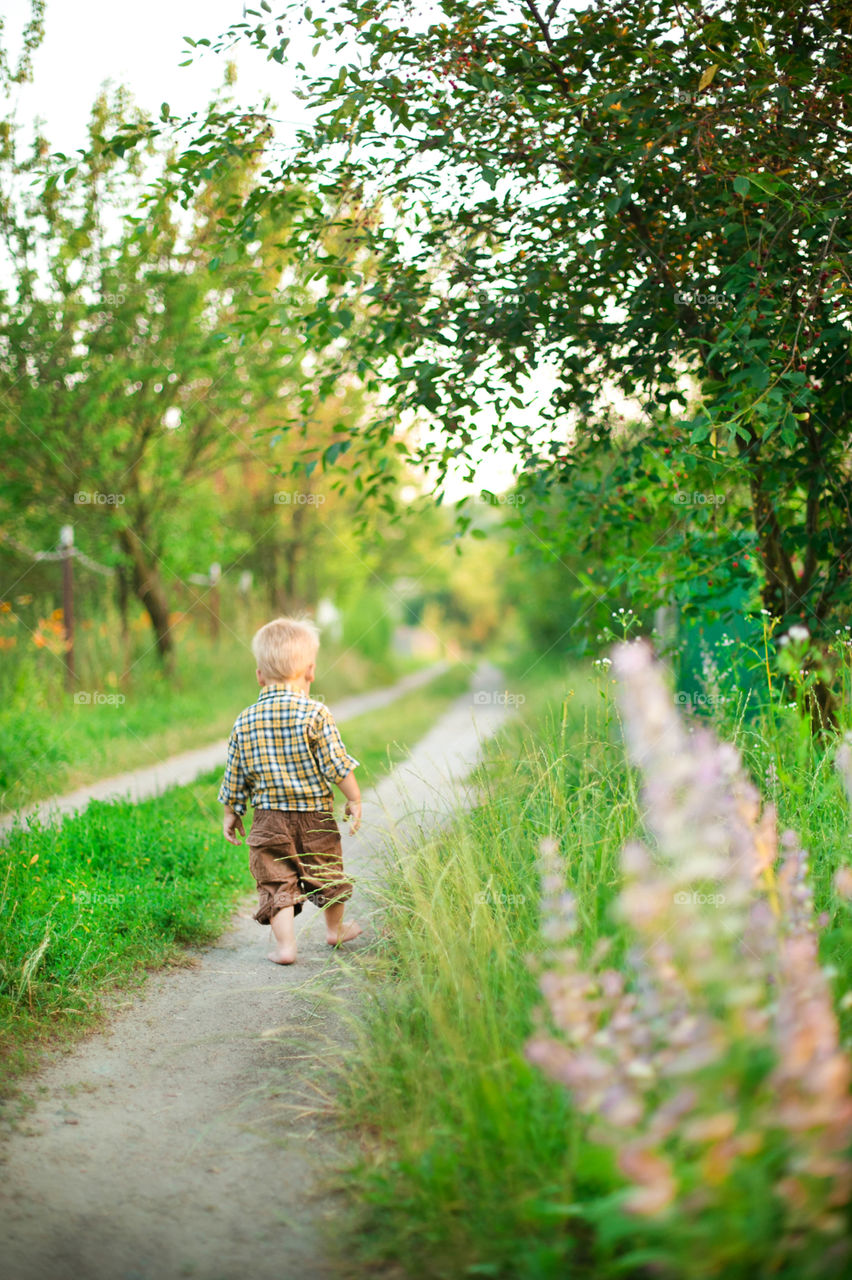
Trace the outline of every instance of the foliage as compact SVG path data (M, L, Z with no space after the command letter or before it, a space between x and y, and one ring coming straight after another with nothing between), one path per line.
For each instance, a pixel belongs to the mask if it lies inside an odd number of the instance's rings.
M757 790L743 775L737 753L706 730L687 733L647 644L619 645L614 654L629 754L643 778L640 802L652 845L631 841L622 850L623 887L613 909L630 941L626 965L613 966L606 941L589 953L579 933L574 895L565 892L556 839L542 841L544 902L542 929L550 949L541 986L555 1031L542 1025L526 1047L529 1058L569 1089L576 1108L594 1119L589 1137L611 1148L631 1185L623 1209L659 1223L661 1256L670 1251L679 1271L692 1256L691 1275L716 1275L736 1257L739 1275L752 1265L776 1272L798 1264L803 1275L836 1274L844 1259L843 1236L852 1189L852 1097L852 1064L840 1045L831 989L820 964L806 857L791 831L778 840L774 806L761 807ZM760 1187L765 1225L775 1236L755 1242L754 1224L741 1217L736 1203Z
M765 1261L779 1255L779 1209L769 1190L780 1170L769 1147L717 1217L696 1207L662 1223L627 1212L623 1204L630 1187L608 1148L600 1144L563 1086L532 1070L523 1049L536 1024L536 975L551 941L540 935L536 873L540 840L550 836L560 841L560 869L575 900L578 948L586 965L605 939L610 943L608 966L627 974L635 938L616 909L623 887L620 851L642 831L644 806L620 744L610 676L560 664L538 667L534 681L514 685L528 694L518 720L504 731L476 778L479 802L449 830L394 853L382 897L386 929L358 1013L357 1050L344 1060L338 1085L344 1119L358 1128L362 1155L351 1173L353 1238L362 1264L394 1263L407 1275L452 1280L463 1274L560 1280L565 1276L692 1276L704 1256L718 1259L727 1241L723 1274L732 1278L768 1273ZM800 829L810 851L808 881L814 892L820 960L848 973L852 912L833 881L848 862L849 819L832 755L792 710L776 722L733 727L751 775L777 804L780 824ZM839 983L837 1008L845 1047L852 1030L850 1000ZM793 1280L807 1273L800 1255L772 1273ZM807 1259L830 1268L829 1250L812 1237ZM686 1146L674 1164L678 1176L695 1177Z
M828 0L805 8L704 4L685 11L673 0L538 6L533 0L444 0L426 14L399 0L342 0L315 13L253 9L219 41L189 41L222 50L243 39L289 67L296 12L335 66L326 76L293 64L317 121L285 174L305 188L289 241L311 258L314 277L335 283L326 307L310 320L312 342L340 333L355 305L373 319L346 333L348 368L367 385L391 385L388 410L367 428L380 453L392 422L405 409L442 428L419 446L439 467L467 457L477 432L518 448L533 484L572 481L571 523L581 545L601 520L599 486L573 482L576 474L611 471L623 430L609 404L618 392L642 407L641 459L615 458L623 493L607 490L606 526L629 541L640 498L661 535L640 558L624 553L615 573L637 595L650 586L659 600L700 574L705 598L725 609L733 563L749 552L764 606L786 626L802 616L821 639L850 600L848 431L849 289L849 178L843 104L851 86L847 16ZM339 259L316 254L318 230L330 220L363 243L362 261L342 279ZM232 221L244 234L279 184L272 170ZM537 402L544 431L529 433L529 403ZM221 151L206 131L203 164ZM697 508L708 495L725 503L711 513Z
M176 511L185 506L195 484L236 457L247 456L253 416L277 398L294 372L295 355L281 344L248 343L232 331L234 315L250 311L252 292L246 292L246 274L234 259L217 271L209 241L216 222L215 194L208 188L197 193L189 220L175 204L150 219L140 207L145 181L141 156L124 162L98 145L97 137L134 113L121 90L111 103L102 95L94 105L87 160L63 182L55 171L41 191L30 184L48 149L37 137L32 158L18 159L13 134L2 155L7 183L0 213L12 277L0 307L0 378L5 467L2 496L7 523L53 542L57 523L73 522L96 557L118 565L149 612L162 654L172 649L163 577L174 554ZM254 248L271 275L270 244L278 229L266 227ZM252 161L246 154L230 179L245 183Z
M0 85L7 90L11 85L26 82L32 78L32 64L33 56L41 43L44 33L45 0L29 0L30 15L25 24L22 33L20 50L16 64L10 62L4 40L6 18L0 14Z

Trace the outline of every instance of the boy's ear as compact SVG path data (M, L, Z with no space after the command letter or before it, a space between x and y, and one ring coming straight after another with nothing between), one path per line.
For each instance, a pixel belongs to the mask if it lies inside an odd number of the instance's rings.
M260 669L256 667L256 675L258 682L258 684L262 687L267 683Z

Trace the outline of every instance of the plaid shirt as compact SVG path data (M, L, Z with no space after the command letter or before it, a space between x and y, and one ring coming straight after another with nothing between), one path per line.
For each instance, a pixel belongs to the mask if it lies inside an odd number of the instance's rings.
M218 795L219 802L230 806L240 815L245 814L248 799L255 808L307 811L333 810L334 797L331 784L342 780L359 762L345 750L332 714L324 704L281 682L263 687L257 701L238 715L230 737L224 779Z

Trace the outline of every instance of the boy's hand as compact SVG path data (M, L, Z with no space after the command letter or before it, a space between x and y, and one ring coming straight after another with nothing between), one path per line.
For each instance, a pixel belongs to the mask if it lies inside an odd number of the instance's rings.
M241 816L230 810L226 810L223 823L223 832L225 840L232 844L239 845L243 843L239 836L245 837L245 831Z
M345 816L351 818L351 822L349 830L351 835L355 834L359 828L361 823L361 799L356 800L348 800L344 809Z

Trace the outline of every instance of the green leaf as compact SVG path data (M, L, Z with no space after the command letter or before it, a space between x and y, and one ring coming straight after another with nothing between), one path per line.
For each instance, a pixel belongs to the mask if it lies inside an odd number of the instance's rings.
M739 175L734 178L733 185L735 192L740 195L743 196L747 195L750 189L750 183L748 178L742 175Z

